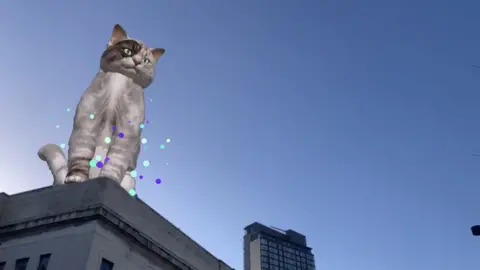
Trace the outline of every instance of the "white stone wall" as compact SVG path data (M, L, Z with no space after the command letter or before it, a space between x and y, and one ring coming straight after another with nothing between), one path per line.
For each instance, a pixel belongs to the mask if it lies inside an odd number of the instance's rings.
M4 241L0 246L0 261L6 261L7 263L5 270L14 270L15 261L21 258L30 257L27 270L36 270L40 255L48 253L52 253L49 264L49 270L85 270L86 264L89 254L91 244L94 236L95 224L91 222L80 226L72 226L60 229L49 231L45 231L40 233L13 239L9 241Z
M87 265L89 269L98 269L98 267L101 263L102 257L114 263L114 270L130 270L134 269L143 270L175 270L169 263L160 260L159 256L154 256L150 253L142 248L138 244L128 240L120 235L114 230L108 226L106 226L99 222L96 222L97 224Z

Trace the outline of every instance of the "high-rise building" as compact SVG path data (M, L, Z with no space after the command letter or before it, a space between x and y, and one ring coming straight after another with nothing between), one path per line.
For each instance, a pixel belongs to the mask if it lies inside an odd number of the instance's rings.
M314 256L311 248L307 246L306 237L303 235L290 229L285 231L272 227L268 227L256 222L245 227L244 244L244 270L315 270L315 265Z

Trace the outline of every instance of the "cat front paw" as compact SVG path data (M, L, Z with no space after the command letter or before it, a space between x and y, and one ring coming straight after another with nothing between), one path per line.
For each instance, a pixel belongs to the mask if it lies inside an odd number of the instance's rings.
M83 182L88 179L88 176L85 175L80 173L70 172L66 175L65 182L66 184L73 183L78 183Z

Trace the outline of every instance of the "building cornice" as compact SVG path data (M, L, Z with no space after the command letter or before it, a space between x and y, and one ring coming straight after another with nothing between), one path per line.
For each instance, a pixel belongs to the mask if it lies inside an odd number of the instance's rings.
M112 226L123 234L128 238L135 240L138 244L149 250L174 265L179 269L186 270L194 270L194 268L170 252L164 247L151 239L140 231L136 229L123 219L116 213L104 205L93 205L86 208L77 209L58 214L14 222L0 226L0 239L8 238L26 233L30 231L63 226L70 224L82 223L88 221L97 220Z

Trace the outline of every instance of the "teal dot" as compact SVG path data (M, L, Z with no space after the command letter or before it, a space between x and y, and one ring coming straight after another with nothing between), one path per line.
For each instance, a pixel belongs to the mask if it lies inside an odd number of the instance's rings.
M93 159L89 162L90 167L96 167L96 165L97 161Z
M106 137L104 141L106 142L104 143L110 144L111 142L111 138L110 137Z
M161 144L160 147L161 149L165 149L165 145L163 144Z
M144 167L148 167L150 165L150 161L146 160L144 162L143 160L143 165Z
M128 192L132 197L136 195L136 191L134 189L130 189Z
M130 174L132 177L136 177L137 176L137 172L134 170L135 171L131 171Z
M142 138L141 142L143 143L141 144L146 144L147 143L147 139L146 138Z
M142 129L146 126L143 124L144 123L140 124L140 128Z
M70 108L67 108L66 111L69 112L70 112Z
M101 161L102 159L103 158L99 155L97 155L95 159L97 160L95 161Z
M90 119L94 119L95 115L94 117L94 114L90 114L89 118L90 116Z

